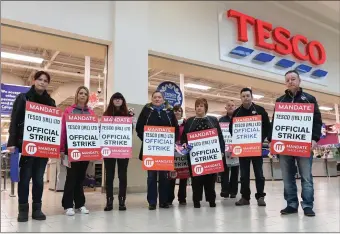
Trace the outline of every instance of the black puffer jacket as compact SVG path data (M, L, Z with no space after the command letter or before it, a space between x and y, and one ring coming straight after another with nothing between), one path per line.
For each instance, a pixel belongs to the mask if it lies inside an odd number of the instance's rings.
M289 90L286 90L284 95L275 100L277 101L275 102L286 103L310 103L314 104L314 112L313 123L312 136L312 140L316 141L317 142L320 140L322 124L322 119L318 104L315 97L305 92L304 93L301 87L300 90L296 93L295 97ZM268 137L268 141L271 141L272 137L272 131L271 131L269 136ZM273 118L274 120L275 111L274 109ZM272 128L273 126L273 120L272 122Z
M55 107L56 105L54 99L52 99L46 91L40 96L36 91L33 85L30 90L26 93L22 93L18 95L13 105L13 109L11 115L11 121L9 129L9 136L7 146L9 147L14 146L18 148L21 154L23 140L24 128L25 115L26 107L26 101L28 101Z
M141 141L143 142L144 131L144 126L160 126L175 127L175 139L177 139L179 133L179 129L178 122L173 111L170 106L166 105L158 114L158 111L153 108L151 103L149 103L144 106L138 118L136 125L136 129L137 135ZM141 150L140 149L139 159L143 161L143 144L142 142Z

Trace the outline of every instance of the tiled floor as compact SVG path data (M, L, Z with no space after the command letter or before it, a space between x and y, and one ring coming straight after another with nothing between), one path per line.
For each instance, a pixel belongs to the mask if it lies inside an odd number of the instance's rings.
M73 217L66 217L61 207L61 194L46 190L43 197L44 212L48 215L46 221L30 221L26 223L17 223L16 219L17 213L17 198L10 198L7 192L1 192L1 232L336 232L340 232L339 187L340 177L335 178L315 178L315 205L316 217L305 217L300 207L299 213L287 216L282 216L278 213L285 205L282 181L266 181L267 207L257 207L255 199L252 198L250 207L234 207L235 199L221 199L218 194L217 208L210 208L207 203L202 202L202 209L194 209L190 199L187 207L179 207L177 201L172 208L153 211L147 210L146 194L129 194L127 200L127 212L117 211L117 204L113 212L104 212L103 208L105 204L105 195L98 192L86 193L87 205L91 212L89 215L77 215ZM191 198L191 188L188 187L189 198ZM252 191L255 191L254 181L252 183ZM218 183L216 191L221 191ZM300 192L300 181L298 182Z

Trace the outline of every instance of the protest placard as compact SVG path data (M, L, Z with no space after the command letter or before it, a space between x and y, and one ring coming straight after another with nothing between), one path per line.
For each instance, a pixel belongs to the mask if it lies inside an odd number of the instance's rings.
M233 118L232 139L232 157L243 157L262 156L262 115L253 115L255 116L237 117Z
M308 103L276 103L275 108L273 127L272 140L270 149L272 154L276 154L294 156L306 157L310 157L311 153L312 130L313 126L314 104Z
M229 131L229 127L230 123L228 122L223 122L221 123L220 124L220 125L224 139L225 143L225 152L231 152L232 148L232 137Z
M188 144L193 146L190 152L190 159L192 172L193 176L199 176L208 174L212 174L224 171L224 167L223 164L221 151L218 136L217 129L209 129L201 131L193 132L187 134Z
M68 149L68 158L70 162L77 161L82 161L101 160L102 158L100 150L99 128L98 117L93 115L79 114L71 114L66 116L67 139Z
M174 149L175 143L174 145L175 139L175 127L150 126L144 126L143 149L143 170L155 170L174 171L174 155L175 147Z
M60 109L53 107L39 104L27 101L26 106L24 129L23 141L22 150L22 156L31 156L47 158L59 158L60 154L60 145L61 125L61 121L62 113Z
M173 171L169 172L169 177L173 179L185 179L190 177L190 175L188 163L188 159L187 155L184 155L177 152L175 152L174 159L175 157L175 161L174 168L175 166L175 171Z
M100 136L101 142L101 153L104 158L132 158L132 123L133 119L132 117L110 116L103 116L101 120Z

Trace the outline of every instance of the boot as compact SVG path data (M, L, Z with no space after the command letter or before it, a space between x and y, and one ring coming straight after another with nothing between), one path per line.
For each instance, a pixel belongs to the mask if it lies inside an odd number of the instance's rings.
M27 222L28 220L29 204L27 203L25 204L19 204L18 207L18 211L19 211L17 219L18 222Z
M32 218L36 220L46 220L46 217L41 210L42 204L43 203L33 203L32 206Z
M121 211L125 211L126 210L125 201L125 197L119 197L119 210Z
M104 211L109 211L113 210L113 197L108 197L107 199L107 203L105 209L104 207Z

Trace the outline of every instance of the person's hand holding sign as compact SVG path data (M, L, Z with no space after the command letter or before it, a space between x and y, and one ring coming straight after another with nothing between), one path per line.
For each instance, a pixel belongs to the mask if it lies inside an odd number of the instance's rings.
M314 140L312 140L312 145L311 143L312 147L312 151L313 150L317 147L317 142Z
M65 159L65 154L66 153L62 152L60 154L60 159L63 160Z
M8 153L12 153L11 154L15 152L15 147L13 146L9 147L7 147L7 150L10 152Z

